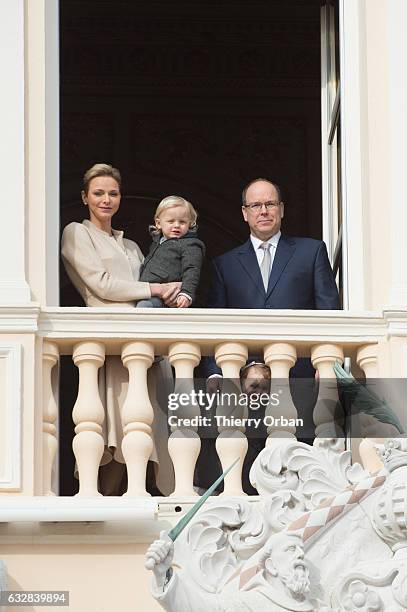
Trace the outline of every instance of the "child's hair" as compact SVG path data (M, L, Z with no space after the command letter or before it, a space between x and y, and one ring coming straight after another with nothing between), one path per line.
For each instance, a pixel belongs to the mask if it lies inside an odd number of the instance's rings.
M197 213L193 206L189 201L182 197L173 195L164 198L158 205L154 215L154 220L160 217L163 211L169 208L174 207L184 207L188 212L190 219L190 228L195 228L197 220ZM151 226L152 233L159 233L159 230L155 226Z

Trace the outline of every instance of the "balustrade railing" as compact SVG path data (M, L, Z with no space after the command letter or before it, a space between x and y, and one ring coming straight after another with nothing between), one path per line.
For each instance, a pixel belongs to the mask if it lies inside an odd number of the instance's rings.
M122 451L128 472L128 496L146 496L146 465L153 449L152 429L154 413L147 384L147 373L157 355L167 356L175 372L174 391L193 390L195 368L203 355L213 355L226 381L238 381L241 367L245 364L249 353L263 354L265 363L270 367L272 381L277 378L284 402L280 404L279 413L289 424L284 426L284 419L267 426L267 445L272 445L276 439L289 441L296 437L296 430L292 423L297 416L297 410L290 394L289 373L299 357L309 357L321 380L331 380L332 384L321 385L313 414L316 436L343 437L334 413L338 395L333 365L347 357L368 377L378 376L378 347L385 333L381 319L373 316L359 317L345 313L322 312L250 311L148 311L63 308L46 310L41 314L39 334L43 337L43 493L51 494L51 473L57 453L57 405L52 391L51 376L60 354L71 355L79 373L78 391L72 414L75 425L73 449L80 477L79 496L99 496L97 484L99 464L104 450L102 431L105 414L98 387L98 372L108 355L120 355L123 365L128 371L129 383L121 414L123 429ZM194 470L201 446L197 427L188 423L169 426L168 449L173 465L175 477L174 497L196 496L193 486ZM244 427L238 425L226 428L219 424L216 448L223 470L238 457L240 462L226 477L224 491L226 495L243 495L241 473L248 444ZM374 465L375 459L371 442L366 442L361 448L361 458L369 465ZM178 411L178 417L199 417L199 406L188 405ZM244 416L244 407L235 406L235 418ZM264 415L272 415L272 408L269 404ZM228 408L220 404L218 414Z

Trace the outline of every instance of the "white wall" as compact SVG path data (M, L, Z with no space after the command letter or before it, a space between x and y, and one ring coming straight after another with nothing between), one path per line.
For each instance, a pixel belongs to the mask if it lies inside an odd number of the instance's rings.
M0 303L17 304L30 302L30 291L26 282L25 265L25 149L26 143L24 129L25 123L24 8L24 0L0 0L0 76L2 87L2 94L0 98L0 151L2 226L0 245Z
M407 39L405 26L407 22L407 2L403 0L388 0L387 4L389 15L388 29L389 51L389 113L390 135L390 182L388 200L383 202L383 209L387 212L389 203L391 212L390 220L391 224L391 249L392 257L390 303L392 307L407 306L407 275L406 271L407 253L407 191L406 187L407 165Z
M27 222L26 226L28 259L27 272L33 299L43 305L59 305L59 108L59 37L58 0L30 0L26 6L26 59L27 103L26 109L27 123L26 129L27 141Z

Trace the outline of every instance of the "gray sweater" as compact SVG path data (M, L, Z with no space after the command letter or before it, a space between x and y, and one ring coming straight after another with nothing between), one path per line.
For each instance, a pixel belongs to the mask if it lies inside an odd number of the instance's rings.
M161 233L153 236L153 242L141 268L140 281L152 283L163 283L177 281L182 281L181 292L187 294L194 300L199 281L201 268L205 252L205 246L203 242L197 238L195 231L189 231L186 235L179 238L169 238L159 244L162 237Z

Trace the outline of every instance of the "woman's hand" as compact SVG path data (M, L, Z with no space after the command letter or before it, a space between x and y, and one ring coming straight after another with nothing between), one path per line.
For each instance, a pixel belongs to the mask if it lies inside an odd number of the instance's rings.
M152 296L156 296L161 298L167 306L173 307L177 305L176 300L181 288L182 283L178 281L174 282L166 283L159 284L155 283L150 284L150 290Z

